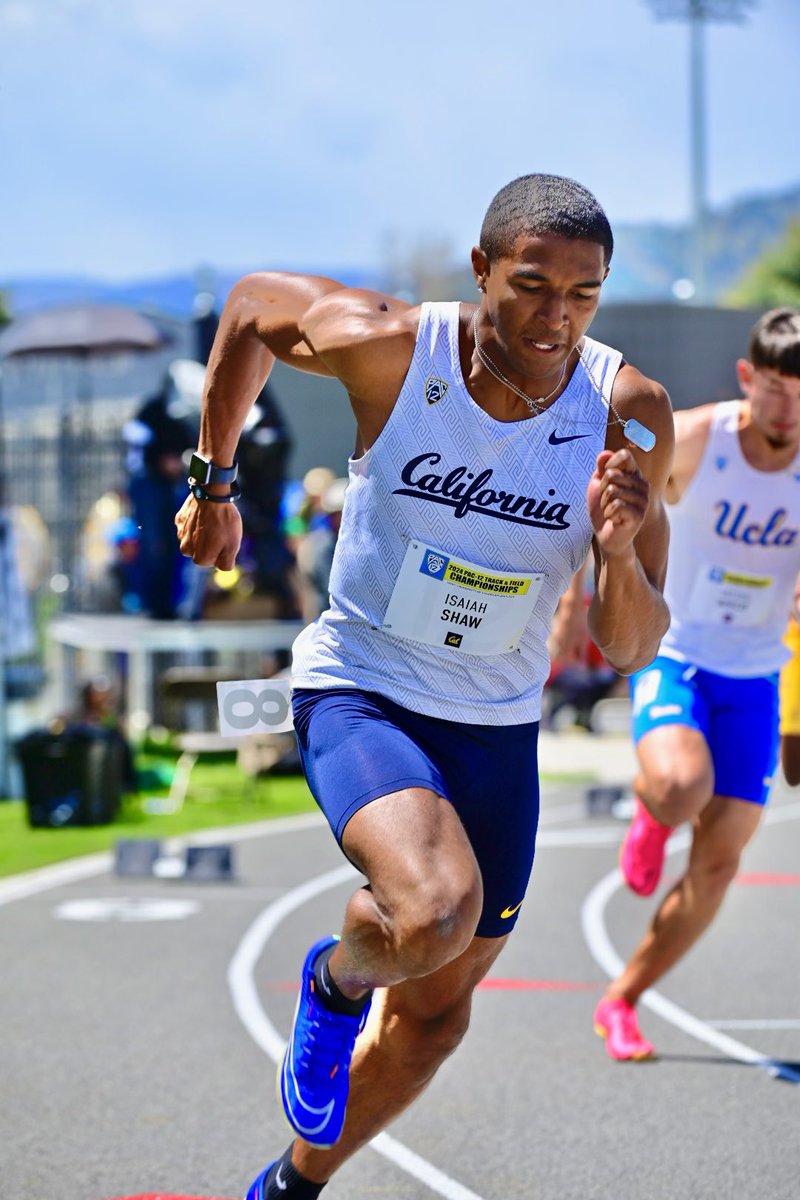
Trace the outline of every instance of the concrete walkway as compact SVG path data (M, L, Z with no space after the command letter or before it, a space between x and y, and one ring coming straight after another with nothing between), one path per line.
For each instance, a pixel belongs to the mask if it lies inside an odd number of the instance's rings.
M542 775L585 775L599 783L610 783L623 785L627 787L631 784L636 768L636 759L630 735L624 734L601 734L577 730L555 731L541 730L539 740L539 768Z

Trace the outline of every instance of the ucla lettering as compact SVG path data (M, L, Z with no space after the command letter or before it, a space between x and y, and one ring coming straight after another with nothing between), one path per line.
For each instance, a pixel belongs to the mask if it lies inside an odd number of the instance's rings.
M736 509L729 501L721 501L715 506L720 514L715 526L715 531L719 536L750 545L775 546L795 546L799 530L784 527L788 511L782 508L775 510L764 525L752 521L747 503L739 505Z
M469 512L475 512L505 520L553 530L569 529L570 523L566 518L571 505L554 499L556 490L549 488L545 496L532 497L510 493L490 487L494 472L488 468L476 474L467 470L466 466L458 466L443 475L432 470L442 461L438 452L427 452L410 459L401 471L401 480L407 486L393 490L396 494L447 505L453 508L455 517L461 519Z

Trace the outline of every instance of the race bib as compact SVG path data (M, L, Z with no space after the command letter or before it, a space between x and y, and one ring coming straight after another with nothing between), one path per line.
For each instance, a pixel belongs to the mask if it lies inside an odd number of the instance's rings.
M413 541L407 548L381 628L395 637L481 656L492 656L515 650L538 598L545 574L498 573Z
M774 578L758 576L733 571L717 566L706 566L698 572L689 597L688 616L694 622L706 624L751 627L765 623L769 620L775 600Z

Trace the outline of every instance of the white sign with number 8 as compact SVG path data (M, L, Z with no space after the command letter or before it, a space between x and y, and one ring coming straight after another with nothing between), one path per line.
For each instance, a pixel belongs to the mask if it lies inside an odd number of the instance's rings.
M291 687L289 679L278 678L267 680L224 681L217 683L217 692L220 733L227 737L245 737L254 733L282 733L290 731L294 728L290 701Z

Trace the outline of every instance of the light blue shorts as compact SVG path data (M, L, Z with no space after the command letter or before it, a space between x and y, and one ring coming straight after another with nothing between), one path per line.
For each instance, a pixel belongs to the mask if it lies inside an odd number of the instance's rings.
M665 656L657 656L652 664L630 677L633 706L633 736L636 743L650 730L668 725L682 725L698 730L706 740L711 754L715 775L715 793L763 805L768 797L778 753L778 674L753 678L734 678L717 674Z

